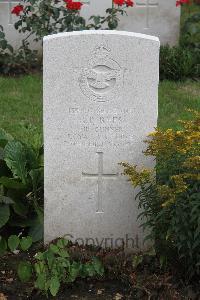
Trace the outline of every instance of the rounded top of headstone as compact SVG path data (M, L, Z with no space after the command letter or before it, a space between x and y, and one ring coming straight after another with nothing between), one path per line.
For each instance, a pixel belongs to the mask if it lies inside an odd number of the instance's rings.
M49 35L44 37L43 40L44 42L47 41L59 38L64 38L72 36L80 36L87 35L85 36L94 35L107 35L105 36L112 35L121 36L134 37L140 39L144 39L154 41L160 43L159 38L154 36L139 33L123 31L111 30L83 30L85 31L80 31L66 32L55 34Z

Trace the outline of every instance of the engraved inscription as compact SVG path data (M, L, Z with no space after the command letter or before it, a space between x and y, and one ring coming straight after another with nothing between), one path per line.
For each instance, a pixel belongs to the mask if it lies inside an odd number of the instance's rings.
M14 21L13 20L13 16L11 12L12 10L13 5L19 2L18 0L5 0L0 3L7 3L8 5L8 25L13 25Z
M69 107L68 110L69 115L68 116L71 126L67 129L65 141L66 145L71 145L79 147L92 148L96 148L96 151L110 149L125 148L129 147L135 143L139 139L134 134L128 133L129 123L130 118L134 118L135 109L125 108L115 108L105 109L100 107L96 109L92 108Z
M88 67L82 69L79 79L80 88L84 95L93 101L102 102L108 101L113 99L115 94L119 87L122 83L123 79L123 71L117 62L112 58L110 49L104 45L100 45L92 52L91 58L88 62Z
M150 9L153 8L157 8L159 4L158 3L157 1L147 0L143 0L142 2L136 1L136 5L139 7L141 7L145 8L146 12L145 10L145 28L143 29L149 29L150 27Z
M88 173L82 172L82 176L88 178L97 178L97 208L96 213L103 213L103 206L102 202L103 196L103 179L116 179L119 174L117 173L104 173L103 168L103 152L98 152L96 153L98 156L98 173Z

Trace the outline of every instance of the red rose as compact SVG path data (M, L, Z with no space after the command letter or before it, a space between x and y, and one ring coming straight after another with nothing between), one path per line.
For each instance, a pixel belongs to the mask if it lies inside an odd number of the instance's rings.
M73 2L73 0L64 0L65 3L66 1L66 8L70 10L80 10L83 4L84 3L78 2Z
M125 0L113 0L114 4L121 6L125 4Z
M184 4L190 4L190 0L177 0L176 3L176 5L177 7Z
M133 7L134 3L132 0L126 0L125 3L127 7Z
M15 16L19 16L20 12L22 12L24 7L22 5L18 5L16 6L12 9L11 13L17 15Z

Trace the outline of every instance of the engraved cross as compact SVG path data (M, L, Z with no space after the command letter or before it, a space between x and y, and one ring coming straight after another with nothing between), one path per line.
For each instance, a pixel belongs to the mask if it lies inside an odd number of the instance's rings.
M8 5L8 25L13 25L13 17L11 13L11 11L14 3L15 4L19 3L19 0L3 0L0 4L3 3L7 3Z
M103 170L103 152L97 152L98 158L98 173L88 173L82 172L82 175L87 178L97 178L97 189L98 187L97 194L97 200L98 198L97 205L97 209L96 213L103 213L102 201L103 195L102 191L103 187L103 179L115 179L120 174L116 173L107 173L105 174Z
M136 1L136 5L139 7L145 8L146 9L146 13L145 17L146 19L145 23L146 21L145 29L149 29L150 27L149 22L150 8L157 8L159 4L158 4L157 0L156 3L154 0L153 4L151 1L153 0L143 0L143 2L142 3L138 1Z

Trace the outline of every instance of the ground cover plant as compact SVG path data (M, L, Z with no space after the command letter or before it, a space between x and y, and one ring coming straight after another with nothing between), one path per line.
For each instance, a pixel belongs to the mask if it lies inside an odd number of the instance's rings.
M144 153L147 156L154 156L158 160L154 170L149 170L137 165L131 165L127 163L122 163L124 170L124 174L128 176L133 186L141 189L136 198L138 201L139 208L142 208L142 213L138 216L143 218L143 226L150 229L149 239L155 241L155 248L162 262L178 260L180 267L183 271L184 276L189 279L195 276L200 277L200 226L199 222L200 210L200 143L200 113L193 111L193 120L185 121L180 121L182 128L178 131L170 129L164 130L158 129L154 132L149 134L149 139L146 141L147 147Z
M165 79L178 81L176 80L184 80L188 78L192 78L195 79L200 78L200 6L194 1L189 1L177 1L177 6L182 5L181 23L180 38L179 45L172 47L168 45L161 46L160 55L160 81Z
M7 245L7 238L13 233L19 234L24 236L28 234L32 236L32 240L35 241L41 240L43 236L43 177L43 154L41 140L32 140L32 144L25 144L25 143L15 139L12 136L1 129L0 132L0 254L2 255L6 251Z

